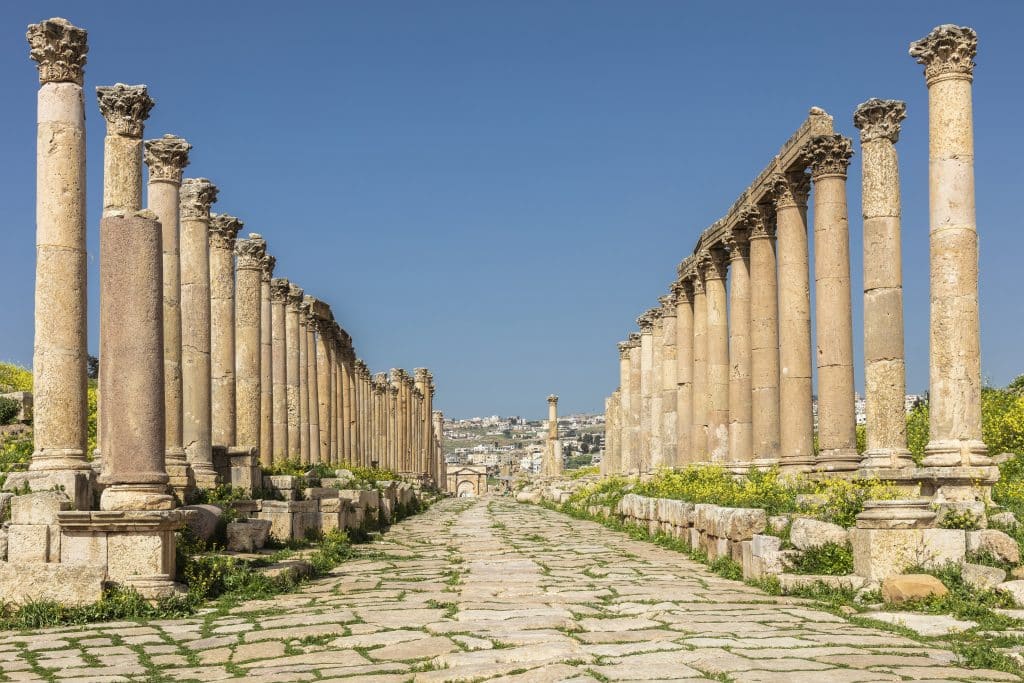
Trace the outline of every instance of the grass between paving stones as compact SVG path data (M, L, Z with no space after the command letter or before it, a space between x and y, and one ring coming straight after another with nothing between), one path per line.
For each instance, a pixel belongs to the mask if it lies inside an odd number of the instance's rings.
M959 566L953 564L937 569L913 568L907 572L933 574L950 589L946 596L910 601L898 605L890 603L881 604L880 592L860 593L851 589L837 588L821 583L795 588L784 593L776 577L745 581L749 585L758 588L771 595L783 595L814 600L824 609L855 624L898 634L917 641L953 651L963 667L991 669L1024 676L1024 666L997 649L1024 645L1024 637L992 632L1010 628L1024 629L1024 620L1013 619L995 612L992 608L1013 606L1012 598L1004 594L972 588L963 581ZM594 516L579 508L545 502L540 506L572 517L596 522L638 540L644 540L680 553L709 566L710 570L725 578L742 581L742 567L729 557L721 557L710 563L705 552L695 549L682 540L660 532L652 534L644 527L625 523L619 519ZM959 619L974 621L979 625L968 630L939 637L923 636L910 629L865 617L862 613L874 609L950 615Z

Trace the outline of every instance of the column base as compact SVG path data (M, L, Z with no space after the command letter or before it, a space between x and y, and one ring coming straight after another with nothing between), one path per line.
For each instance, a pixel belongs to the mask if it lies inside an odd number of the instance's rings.
M211 489L215 487L220 483L218 474L211 463L198 463L192 462L191 467L196 487L200 489Z
M116 483L109 485L104 489L100 499L100 509L106 511L147 511L170 510L175 507L174 497L168 493L168 486L164 484L134 484Z
M168 484L174 495L178 498L179 504L184 504L191 499L196 488L195 478L190 466L187 462L170 461L165 464L169 479Z
M993 464L985 444L979 440L963 440L954 439L930 441L925 448L925 457L921 464L925 467L987 467Z
M815 459L813 455L795 455L797 456L784 457L780 458L779 465L782 472L788 474L804 474L814 471L815 465Z
M912 468L916 466L909 450L896 448L867 449L861 456L859 470L871 470L875 469L896 470L907 468Z
M49 449L37 450L33 452L31 462L29 466L29 471L77 471L88 470L92 467L83 450L77 449Z
M90 469L32 470L25 472L13 472L8 475L3 487L4 491L17 491L27 489L33 492L51 491L55 489L63 491L71 501L74 510L91 510L94 506L93 485L96 477L94 471Z
M860 457L855 448L838 448L820 451L815 461L815 471L822 472L852 472L857 470L860 461Z

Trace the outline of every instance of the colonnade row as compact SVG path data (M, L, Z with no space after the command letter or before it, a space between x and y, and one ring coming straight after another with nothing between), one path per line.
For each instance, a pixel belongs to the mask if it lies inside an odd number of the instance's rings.
M351 336L336 322L328 303L307 294L296 282L274 277L275 261L260 233L237 239L244 222L232 215L211 212L219 189L206 178L182 178L192 146L184 139L171 135L143 141L144 124L154 104L145 85L98 86L99 109L107 124L104 146L103 215L100 228L100 400L97 455L105 509L165 507L168 482L175 489L215 486L214 450L222 447L231 455L256 454L264 467L289 459L307 463L375 465L442 484L445 480L439 436L441 415L433 410L434 380L428 369L373 374L356 356ZM45 480L65 480L70 473L85 476L97 465L87 458L87 344L84 66L88 49L86 31L58 17L30 26L27 37L39 69L37 175L37 251L34 360L35 447L30 470ZM143 163L149 168L144 210Z
M779 465L786 471L859 472L894 477L915 467L907 447L905 420L905 373L900 230L901 202L896 145L907 108L902 101L871 99L857 107L852 122L859 131L862 170L864 348L867 450L858 455L856 436L847 174L854 151L852 140L833 131L831 116L814 107L807 120L722 219L703 232L692 254L682 261L668 293L636 320L640 329L619 345L620 385L607 401L605 473L633 473L697 462L721 462L739 471L753 465ZM910 55L923 65L929 97L930 280L929 437L922 469L941 468L932 478L989 479L993 469L981 436L981 383L978 296L978 243L975 219L971 90L977 39L973 29L944 24L911 45ZM811 294L813 285L816 349L811 346ZM808 225L808 200L813 201L813 225ZM809 257L812 239L814 259L811 282ZM812 386L813 363L817 371L817 387Z

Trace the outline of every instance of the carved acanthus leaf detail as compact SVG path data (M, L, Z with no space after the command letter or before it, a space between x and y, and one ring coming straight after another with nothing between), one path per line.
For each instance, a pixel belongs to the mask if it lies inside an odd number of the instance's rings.
M107 135L118 135L140 139L143 133L144 123L148 118L151 110L155 103L149 95L146 85L127 85L120 82L112 86L97 86L96 91L100 111L107 123Z
M936 27L925 37L910 44L909 54L919 63L925 66L926 83L931 84L936 80L945 77L973 78L974 60L977 50L977 33L971 28L947 24Z
M29 25L26 35L30 48L30 58L38 63L39 79L41 84L53 82L68 82L82 85L88 47L87 40L87 31L73 25L65 19L57 17Z

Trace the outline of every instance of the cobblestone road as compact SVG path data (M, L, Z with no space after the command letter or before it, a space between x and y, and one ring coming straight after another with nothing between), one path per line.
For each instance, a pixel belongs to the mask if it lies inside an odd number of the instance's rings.
M363 548L362 556L298 592L184 620L93 625L14 635L0 633L0 669L11 681L219 681L241 676L249 683L288 681L505 681L700 680L840 682L914 680L1019 680L1004 673L958 668L953 654L885 631L860 627L794 599L770 597L740 583L722 579L676 553L547 510L503 500L446 500L426 513L395 526L383 541Z

